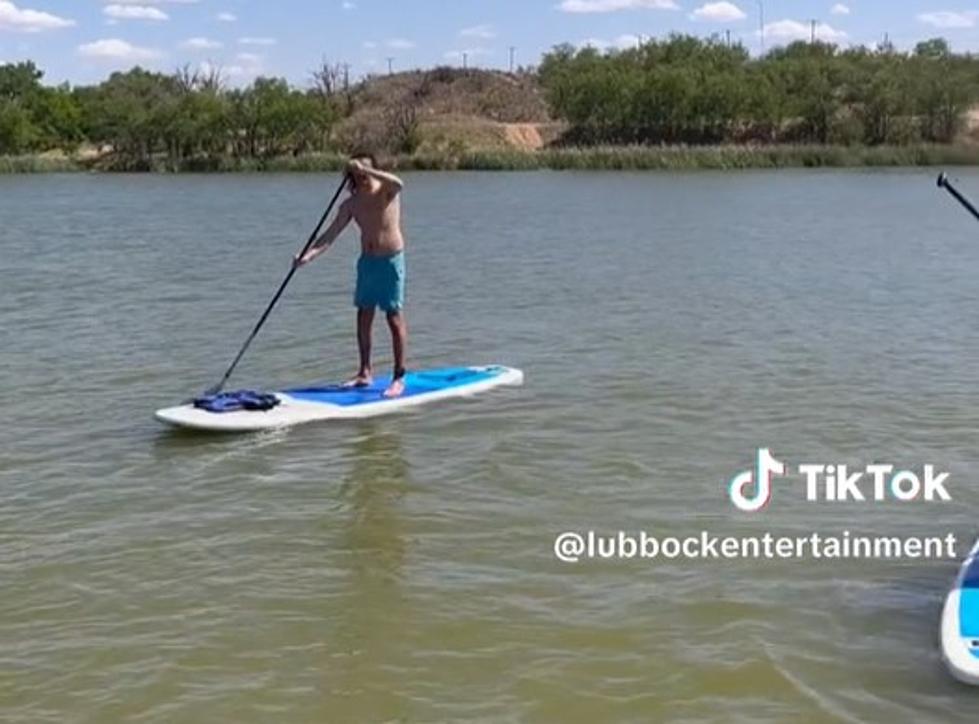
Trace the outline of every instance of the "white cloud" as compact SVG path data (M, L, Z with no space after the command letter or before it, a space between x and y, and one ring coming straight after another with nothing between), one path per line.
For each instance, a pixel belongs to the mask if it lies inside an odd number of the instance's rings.
M205 61L198 65L198 72L206 76L215 74L221 79L222 83L232 79L235 81L234 85L244 85L251 81L261 73L261 68L253 66L246 66L239 64L232 64L226 66Z
M278 42L275 38L267 37L242 37L238 39L238 43L242 45L261 46L270 46L274 45Z
M401 38L394 38L386 41L386 45L390 48L395 49L411 49L415 47L415 43L409 40Z
M131 61L149 60L158 58L162 55L158 51L133 45L122 39L103 39L78 46L78 53L87 58L122 60Z
M213 74L217 74L220 76L224 76L224 69L219 65L217 65L208 61L203 61L197 65L198 72L202 75L207 76Z
M625 10L645 9L676 10L680 7L672 0L563 0L557 7L564 12L575 13L604 13Z
M834 15L851 15L851 9L846 5L842 3L837 3L830 8L830 13Z
M445 58L451 60L462 60L464 55L471 59L480 56L490 55L490 51L484 48L468 48L470 49L454 50L447 51L444 55Z
M632 34L623 34L611 41L599 38L589 38L584 40L579 43L579 47L591 47L595 49L604 51L612 48L622 50L636 48L640 45L641 40L639 36Z
M936 12L924 13L917 15L918 21L937 28L946 29L951 29L970 28L974 27L979 13L972 11L964 12L938 11Z
M0 30L10 30L22 32L38 32L68 27L75 25L75 21L45 12L31 9L20 8L13 3L6 0L0 0Z
M344 0L341 6L343 10L352 10L357 7L355 3L348 0Z
M632 48L638 47L641 43L641 40L639 36L631 34L624 34L617 37L613 42L614 46L621 49Z
M231 23L237 21L237 16L232 13L228 12L221 12L216 15L216 20L223 22L227 22Z
M769 39L786 41L807 40L811 37L811 25L807 23L786 19L764 25L764 36ZM816 23L816 39L823 42L835 42L844 40L848 37L846 32L834 28L825 23Z
M497 37L492 25L486 24L479 25L465 28L460 31L459 35L463 37L469 37L483 39L492 39Z
M181 47L196 50L200 50L219 49L223 47L223 43L203 37L194 37L188 39L181 43Z
M263 56L254 53L242 52L235 56L235 63L223 69L229 76L243 80L250 80L262 74L264 68L263 64L264 60Z
M709 2L696 9L691 15L691 19L715 22L732 22L745 19L747 16L743 10L736 5L725 0L717 2Z
M198 64L198 70L203 74L219 73L221 76L236 75L241 75L245 72L243 66L235 64L227 66L209 61L204 61Z
M362 44L363 48L368 49L373 49L377 47L377 43L374 41L367 40L369 41L364 41Z
M166 3L171 4L195 4L200 0L114 0L113 4L122 5L137 5L141 6L162 4Z
M103 7L103 14L112 19L130 19L160 21L165 21L169 19L168 15L158 8L149 6L112 4Z

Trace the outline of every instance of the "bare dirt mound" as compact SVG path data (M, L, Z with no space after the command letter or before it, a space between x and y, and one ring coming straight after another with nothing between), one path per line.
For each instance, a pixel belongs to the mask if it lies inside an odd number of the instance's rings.
M396 137L404 138L411 129L418 128L418 140L423 143L434 135L436 144L449 143L470 148L504 148L537 149L547 142L536 127L550 122L547 103L535 76L529 73L508 74L500 71L444 68L370 77L353 89L350 95L350 114L337 126L336 137L343 147L354 146L384 149Z
M537 124L521 123L504 124L505 138L508 144L521 150L538 150L545 145Z

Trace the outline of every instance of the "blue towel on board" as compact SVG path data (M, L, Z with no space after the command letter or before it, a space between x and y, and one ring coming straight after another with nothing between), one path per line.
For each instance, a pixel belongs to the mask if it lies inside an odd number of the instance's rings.
M241 410L258 411L270 410L281 403L275 395L248 390L226 392L197 398L192 402L195 408L217 413L223 413Z

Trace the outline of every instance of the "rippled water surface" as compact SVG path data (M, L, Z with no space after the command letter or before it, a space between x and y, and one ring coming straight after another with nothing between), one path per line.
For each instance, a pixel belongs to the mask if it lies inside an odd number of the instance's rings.
M654 535L786 533L957 534L963 547L974 535L979 429L979 228L922 173L783 172L728 175L448 174L409 176L406 199L412 367L497 362L525 369L527 386L374 421L314 425L269 434L223 437L168 432L151 413L215 383L275 289L337 180L332 175L0 177L0 381L7 420L0 437L0 717L9 722L740 721L975 721L977 694L951 682L938 659L937 632L941 601L957 567L947 562L606 561L560 564L551 552L560 531L647 531ZM354 370L351 297L356 244L350 236L296 279L235 377L236 384L267 388L345 376ZM748 467L758 446L770 446L787 462L935 464L950 471L951 505L808 504L789 482L760 516L737 513L726 499L726 479ZM979 174L964 173L962 188L979 194ZM378 328L378 353L388 366L386 330Z

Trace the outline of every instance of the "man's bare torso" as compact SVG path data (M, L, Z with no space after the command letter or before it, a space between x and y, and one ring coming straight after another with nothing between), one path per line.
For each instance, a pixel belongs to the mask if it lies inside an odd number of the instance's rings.
M404 240L401 230L401 207L399 194L391 194L379 184L375 182L370 189L360 189L348 199L351 213L361 231L362 253L372 256L388 256L404 250Z

